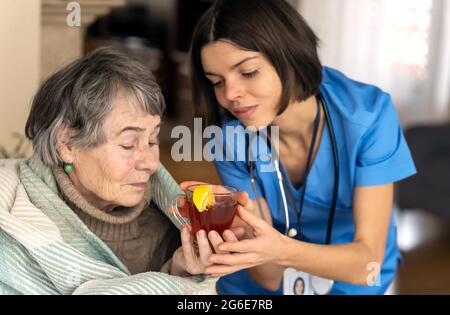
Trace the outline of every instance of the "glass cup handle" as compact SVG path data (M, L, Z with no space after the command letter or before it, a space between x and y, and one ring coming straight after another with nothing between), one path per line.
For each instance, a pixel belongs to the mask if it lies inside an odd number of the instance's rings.
M185 203L187 202L186 197L186 195L182 194L178 194L175 199L171 202L171 206L169 208L169 213L175 220L179 228L184 226L186 225L190 225L189 219L181 214L179 210L180 208L184 207ZM184 215L188 215L187 213Z

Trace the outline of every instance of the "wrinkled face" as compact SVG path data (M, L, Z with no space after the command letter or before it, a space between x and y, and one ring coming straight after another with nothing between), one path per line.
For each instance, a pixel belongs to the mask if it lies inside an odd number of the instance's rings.
M138 204L143 200L145 188L151 175L155 172L159 164L159 153L158 140L160 117L150 115L137 106L133 106L125 95L119 93L113 105L112 110L107 117L103 126L106 142L94 148L76 150L73 163L74 171L69 174L72 181L82 195L95 206L106 211L110 210L116 206L132 207Z
M212 83L217 100L222 107L226 109L242 122L245 126L266 127L274 120L277 115L282 92L282 86L281 81L275 69L265 56L258 52L245 50L239 48L229 41L219 40L203 47L201 53L202 65L206 76Z

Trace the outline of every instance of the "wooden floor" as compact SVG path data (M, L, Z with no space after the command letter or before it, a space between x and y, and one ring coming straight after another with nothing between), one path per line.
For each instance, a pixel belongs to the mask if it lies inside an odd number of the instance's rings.
M409 210L397 212L398 228L398 239L404 260L404 264L400 269L393 288L389 293L394 294L450 294L450 222L446 221L420 210ZM219 179L212 163L206 162L174 162L171 156L171 146L174 140L161 143L161 161L171 173L178 182L189 180L196 180L211 183L220 183ZM163 132L162 139L169 139L170 135L167 130Z
M441 219L422 210L409 210L398 214L398 226L399 232L398 239L399 245L402 250L404 261L403 267L399 270L396 283L396 292L400 294L450 294L450 222Z

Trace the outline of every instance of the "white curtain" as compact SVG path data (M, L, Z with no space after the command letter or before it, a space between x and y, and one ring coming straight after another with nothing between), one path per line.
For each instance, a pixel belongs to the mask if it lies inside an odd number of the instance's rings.
M338 69L354 79L377 85L392 95L404 126L417 123L436 123L449 120L450 63L450 1L446 0L300 0L297 7L321 40L320 55L323 63Z

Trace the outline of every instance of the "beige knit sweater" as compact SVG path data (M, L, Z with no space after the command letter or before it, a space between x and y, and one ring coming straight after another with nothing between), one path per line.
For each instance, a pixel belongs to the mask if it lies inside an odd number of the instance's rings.
M62 197L88 228L107 244L114 253L126 266L132 275L150 271L160 271L163 266L171 257L176 248L180 246L179 231L161 211L151 202L150 189L147 189L144 199L140 204L132 208L118 207L111 212L107 213L95 207L84 198L73 185L65 172L60 168L54 168L53 173Z

